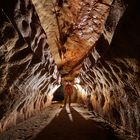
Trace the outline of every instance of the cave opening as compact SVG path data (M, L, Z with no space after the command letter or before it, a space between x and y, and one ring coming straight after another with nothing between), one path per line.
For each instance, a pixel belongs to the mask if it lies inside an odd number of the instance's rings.
M52 101L63 101L64 99L64 95L63 86L62 85L54 92Z

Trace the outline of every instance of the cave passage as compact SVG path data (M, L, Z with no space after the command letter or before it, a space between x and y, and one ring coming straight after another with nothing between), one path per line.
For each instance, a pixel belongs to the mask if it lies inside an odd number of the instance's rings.
M51 140L55 139L80 140L140 140L140 47L140 15L139 0L0 0L0 140L36 140L47 139ZM64 98L69 97L72 92L72 104L71 108L63 108ZM72 88L66 88L66 83L70 84ZM64 89L71 92L66 96Z
M100 140L123 140L123 137L117 135L112 128L103 121L99 120L99 117L98 117L91 112L90 112L79 105L75 103L72 104L72 107L68 107L64 108L61 107L61 103L56 103L45 109L39 114L37 114L29 119L6 131L1 135L1 140L13 140L17 139L24 140L47 140L45 139L54 140L66 140L64 139L71 140Z

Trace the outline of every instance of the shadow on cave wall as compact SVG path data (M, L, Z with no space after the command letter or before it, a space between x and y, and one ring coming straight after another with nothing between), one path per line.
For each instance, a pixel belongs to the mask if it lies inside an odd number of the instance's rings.
M128 2L128 6L123 16L119 22L116 29L114 36L111 43L109 52L112 57L119 58L134 58L138 60L140 63L140 54L139 56L140 48L140 42L139 37L140 29L139 24L140 26L140 17L139 13L140 11L137 3L136 0L132 1L134 2Z
M128 6L127 7L125 12L119 22L116 28L111 44L109 45L108 41L105 39L103 35L101 36L96 45L96 49L98 53L106 59L108 60L112 58L133 58L139 61L140 63L140 54L139 56L140 48L140 43L139 39L140 27L139 28L140 22L140 14L139 16L140 11L136 0L133 1L127 1Z

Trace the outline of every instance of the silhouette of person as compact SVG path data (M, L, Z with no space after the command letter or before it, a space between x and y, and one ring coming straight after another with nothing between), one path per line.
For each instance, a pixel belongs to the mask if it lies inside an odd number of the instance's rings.
M66 107L67 101L68 99L69 108L71 104L71 97L73 93L73 87L70 82L68 82L64 84L64 107Z

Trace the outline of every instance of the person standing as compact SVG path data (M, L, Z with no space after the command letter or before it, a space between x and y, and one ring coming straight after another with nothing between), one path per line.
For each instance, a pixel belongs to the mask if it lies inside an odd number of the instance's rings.
M71 99L73 92L73 87L69 81L68 83L64 84L64 107L66 107L67 101L68 99L69 108L71 104Z

